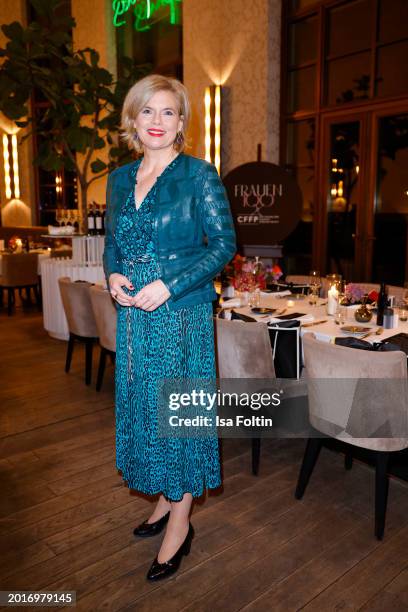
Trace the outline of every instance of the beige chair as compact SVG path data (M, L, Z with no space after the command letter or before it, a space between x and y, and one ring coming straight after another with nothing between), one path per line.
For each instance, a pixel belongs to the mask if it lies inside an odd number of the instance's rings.
M406 288L392 285L386 285L387 290L389 296L394 296L394 305L397 303L402 301L407 290ZM357 282L356 284L360 286L363 291L368 294L372 291L380 292L380 283L363 283Z
M0 277L1 301L3 297L3 290L7 288L8 294L8 315L12 315L13 306L15 303L15 289L19 289L20 297L22 288L26 289L27 299L30 300L30 289L33 289L37 305L41 308L41 303L39 291L38 262L38 254L32 253L4 253L2 256L2 274Z
M105 289L100 285L95 285L90 287L90 296L98 333L100 346L101 350L97 377L96 390L100 391L102 385L106 362L106 356L109 355L113 363L115 362L116 348L116 336L117 314L116 308L109 291Z
M266 323L254 322L249 325L245 322L237 320L230 321L216 318L216 353L219 379L275 379L275 373L268 329ZM254 475L258 475L260 454L260 438L252 438L252 470Z
M384 531L388 486L387 472L389 453L408 448L408 435L407 431L408 411L407 358L402 351L374 352L349 348L318 341L313 334L308 333L303 336L304 361L307 374L310 423L313 428L325 436L329 436L353 447L361 447L374 452L376 461L375 534L378 539L382 539ZM322 437L313 437L308 440L295 494L298 499L302 498L316 462L323 442ZM347 467L351 468L351 449L346 453ZM382 434L387 437L375 437Z
M68 277L61 277L58 280L62 302L68 325L69 333L69 338L66 359L65 371L69 373L75 341L80 341L85 343L85 351L86 355L85 366L85 382L88 386L91 382L92 372L92 361L93 345L98 336L98 332L92 307L89 289L92 284L86 281L73 281Z
M309 285L310 281L310 276L306 275L288 275L285 277L285 281L289 283L302 284L304 284Z
M285 282L289 285L293 284L294 286L292 290L293 293L297 293L308 294L310 285L310 276L304 275L287 275L285 278Z
M408 295L408 291L407 288L399 286L389 285L387 287L389 296L394 296L394 305L404 301L404 297L407 292Z

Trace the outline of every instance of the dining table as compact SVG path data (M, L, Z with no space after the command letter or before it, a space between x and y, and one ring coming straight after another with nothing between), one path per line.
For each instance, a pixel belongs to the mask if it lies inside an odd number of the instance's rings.
M275 312L258 314L248 305L241 307L235 297L223 302L222 307L227 310L233 310L244 315L249 316L258 321L273 324L282 321L279 317L297 314L300 325L300 335L311 332L321 341L334 342L335 338L351 336L362 338L368 342L380 342L400 333L408 333L408 321L402 322L395 317L396 326L389 329L376 325L376 317L374 313L370 322L362 324L356 321L355 316L356 306L343 307L345 315L344 324L337 324L335 316L327 313L327 299L318 299L316 304L309 304L309 295L293 295L289 294L279 295L272 293L266 293L261 291L260 296L259 308L270 308ZM352 327L359 328L363 327L368 329L363 334L356 332L349 332Z

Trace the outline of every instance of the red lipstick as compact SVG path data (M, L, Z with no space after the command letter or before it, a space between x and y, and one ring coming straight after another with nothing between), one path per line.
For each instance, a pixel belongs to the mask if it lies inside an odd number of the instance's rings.
M164 135L165 133L164 131L157 129L150 129L146 131L148 132L148 134L155 137L159 137Z

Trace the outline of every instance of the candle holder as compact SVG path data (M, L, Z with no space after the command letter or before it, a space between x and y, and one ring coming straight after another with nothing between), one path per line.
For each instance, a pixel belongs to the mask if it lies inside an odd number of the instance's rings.
M329 289L328 293L327 310L327 314L330 315L335 315L338 306L339 300L339 292L335 284L333 284Z

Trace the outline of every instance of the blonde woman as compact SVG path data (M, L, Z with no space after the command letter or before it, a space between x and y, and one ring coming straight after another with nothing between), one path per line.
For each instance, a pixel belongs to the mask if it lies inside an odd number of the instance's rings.
M193 498L201 496L206 488L217 488L221 485L218 443L216 437L167 438L158 436L157 384L162 379L215 379L212 303L216 296L212 280L235 253L235 236L228 202L223 185L213 165L184 153L185 137L190 115L190 106L186 89L178 80L153 74L137 82L127 94L122 111L122 128L127 142L141 156L133 163L120 167L109 175L107 191L107 213L104 267L110 292L117 305L116 406L116 464L128 486L149 495L160 495L152 515L133 531L137 537L157 536L166 526L164 538L147 575L148 580L158 580L176 572L183 556L188 554L194 534L189 518Z

